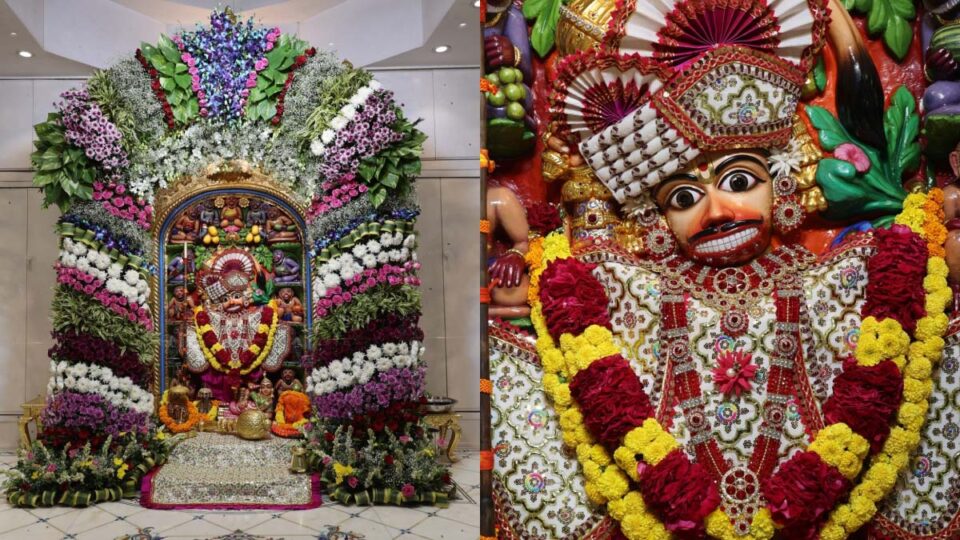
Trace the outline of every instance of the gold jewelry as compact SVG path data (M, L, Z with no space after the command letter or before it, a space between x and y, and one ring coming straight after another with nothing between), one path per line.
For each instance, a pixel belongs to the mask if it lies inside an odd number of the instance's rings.
M515 254L520 256L520 257L525 259L525 254L518 249L514 248L511 248L507 250L500 256L504 256L511 253Z
M522 54L519 49L515 44L513 47L515 57L513 65L515 67L519 66L520 63L522 58Z

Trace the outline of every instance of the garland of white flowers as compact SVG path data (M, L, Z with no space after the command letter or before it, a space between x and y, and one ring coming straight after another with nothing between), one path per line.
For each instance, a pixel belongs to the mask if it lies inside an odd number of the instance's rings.
M79 363L71 364L66 361L51 361L50 366L52 375L47 388L48 394L52 395L56 392L68 390L84 393L98 394L115 406L126 408L139 412L148 414L153 412L154 404L154 396L136 384L127 377L116 377L108 367Z
M425 350L420 341L414 340L409 343L403 342L393 342L370 346L364 351L357 351L350 357L332 361L325 366L314 369L307 379L307 392L316 395L323 395L360 384L365 384L371 380L374 374L396 368L409 368L418 364Z
M139 271L130 267L125 270L125 266L113 261L107 252L94 250L79 242L74 241L65 237L59 255L59 262L62 267L72 268L90 275L103 282L105 287L108 292L121 295L128 301L149 312L149 306L147 301L149 294L149 283Z
M377 80L371 80L367 85L360 88L357 91L339 111L339 114L329 121L329 127L322 132L319 139L313 140L310 145L311 153L316 156L321 156L325 153L326 149L336 138L336 133L346 127L365 103L375 91L381 89L382 85Z
M313 296L315 301L325 296L329 289L337 287L344 282L354 278L366 269L373 269L380 265L391 263L401 264L416 258L416 253L409 247L415 245L416 239L415 233L405 236L401 233L381 233L380 240L372 239L367 242L354 245L350 251L342 253L320 264L317 268L313 286Z

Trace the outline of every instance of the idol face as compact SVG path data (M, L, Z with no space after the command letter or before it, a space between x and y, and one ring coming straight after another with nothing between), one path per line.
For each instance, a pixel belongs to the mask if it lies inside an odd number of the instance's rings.
M772 223L773 189L766 156L758 151L745 150L703 154L684 171L669 177L658 186L654 193L654 198L676 238L680 251L693 261L710 266L731 266L744 264L763 254L770 246L773 228Z

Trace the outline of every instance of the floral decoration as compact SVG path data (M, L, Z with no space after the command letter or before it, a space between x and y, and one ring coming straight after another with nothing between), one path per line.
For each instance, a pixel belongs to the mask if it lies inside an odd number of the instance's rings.
M260 321L257 331L246 350L240 352L237 358L232 358L230 352L221 345L219 338L211 325L211 319L204 306L197 306L194 310L194 318L196 330L204 356L213 368L223 373L234 372L245 375L257 369L264 360L271 350L279 319L275 300L270 300L268 304L262 307Z

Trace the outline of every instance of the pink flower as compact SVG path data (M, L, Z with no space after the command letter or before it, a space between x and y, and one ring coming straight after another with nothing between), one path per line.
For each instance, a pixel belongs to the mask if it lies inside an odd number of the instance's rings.
M359 480L354 476L350 476L347 481L348 485L352 488L356 488L359 483Z
M181 55L181 59L186 63L188 63L191 61L192 57L189 53L184 53Z
M865 173L872 167L869 159L860 147L851 143L844 143L834 148L834 156L838 159L845 161L853 165L858 173Z
M265 50L268 51L272 50L274 46L273 43L274 42L268 41L265 47Z
M408 499L413 498L416 492L414 486L409 483L405 483L401 488L401 494Z
M248 79L245 85L247 89L248 88L252 88L256 87L257 82L255 78L251 79Z
M404 434L399 436L398 439L401 443L408 443L413 439L408 435Z
M199 80L198 76L199 72L198 68L194 67L190 67L188 70L188 73L193 76L193 81L198 87L199 85Z
M752 361L752 355L738 350L734 352L724 351L718 356L718 366L712 370L715 384L725 396L734 393L738 396L744 391L750 391L752 380L756 373L757 367Z
M117 184L114 188L116 193L119 194L123 194L126 190L126 189L125 185L121 184Z

